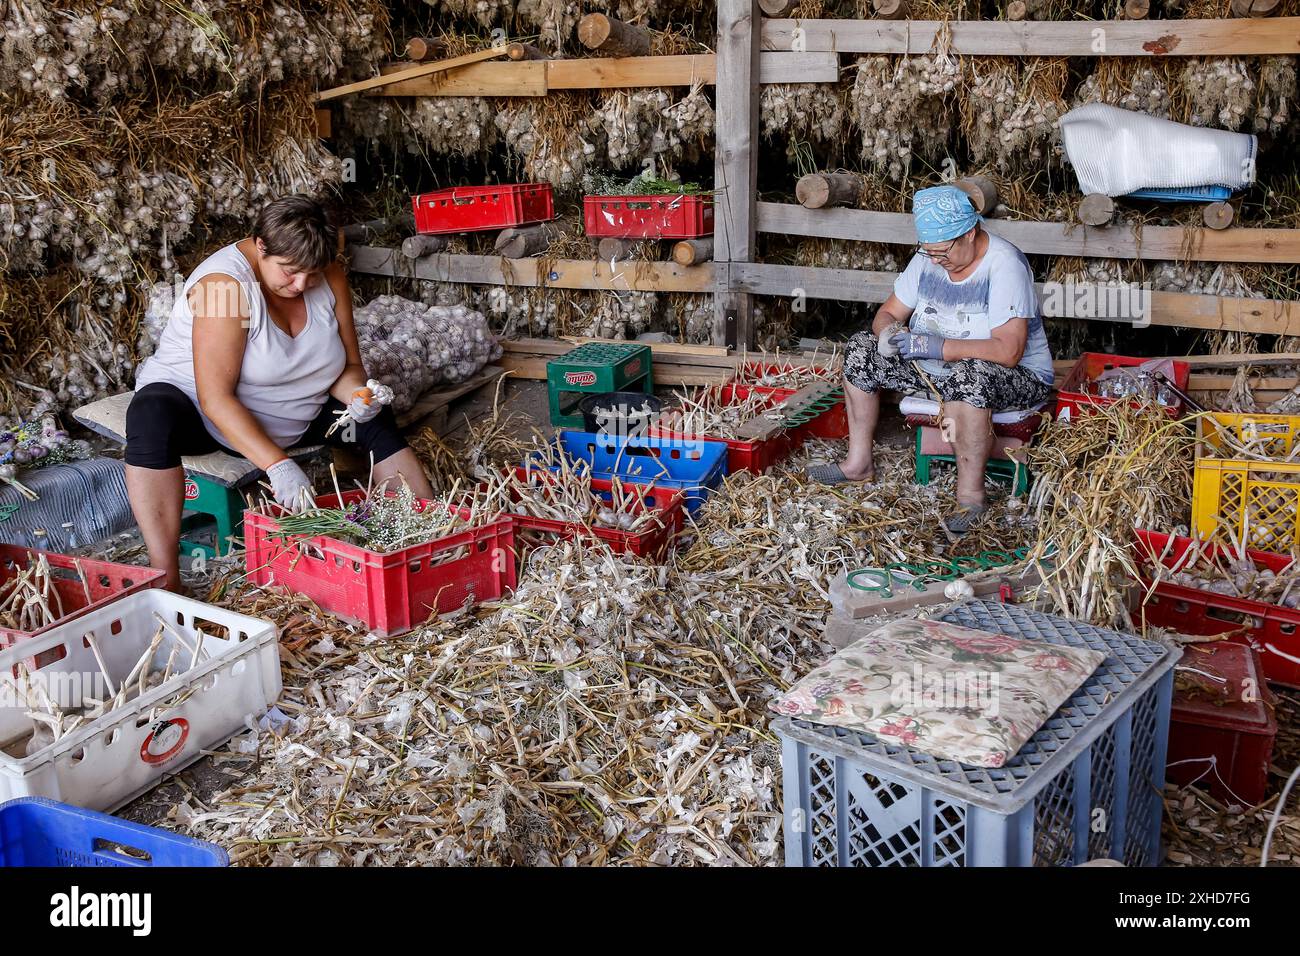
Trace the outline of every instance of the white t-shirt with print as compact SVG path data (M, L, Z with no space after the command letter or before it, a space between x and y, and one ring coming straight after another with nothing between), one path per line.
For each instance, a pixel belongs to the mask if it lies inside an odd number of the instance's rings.
M953 282L942 266L917 253L894 283L894 294L905 306L914 309L908 326L915 333L938 333L949 339L988 340L992 331L1014 318L1025 318L1028 323L1027 342L1019 365L1032 371L1049 386L1054 380L1053 365L1034 287L1032 271L1023 253L1011 243L988 233L989 246L975 271L964 280ZM953 363L924 359L920 364L931 377L949 374Z

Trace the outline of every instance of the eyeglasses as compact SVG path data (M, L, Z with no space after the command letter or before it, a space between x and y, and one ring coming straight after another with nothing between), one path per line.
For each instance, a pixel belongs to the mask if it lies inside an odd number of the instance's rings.
M944 249L927 249L918 244L916 248L916 253L934 261L948 258L949 254L955 246L960 240L960 238L952 240Z

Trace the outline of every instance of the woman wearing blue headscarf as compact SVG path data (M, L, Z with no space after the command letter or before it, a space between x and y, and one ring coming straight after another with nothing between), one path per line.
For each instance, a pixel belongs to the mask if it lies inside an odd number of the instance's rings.
M846 401L850 425L849 452L842 462L810 469L810 477L826 483L874 480L873 438L879 415L879 391L928 392L932 383L954 423L958 470L957 511L945 518L945 527L954 534L964 533L985 512L984 473L992 443L992 411L1035 408L1046 399L1053 385L1053 368L1028 261L1016 246L985 231L965 192L946 184L916 192L913 211L919 245L907 268L897 277L893 293L876 314L870 332L860 331L848 341L844 366Z

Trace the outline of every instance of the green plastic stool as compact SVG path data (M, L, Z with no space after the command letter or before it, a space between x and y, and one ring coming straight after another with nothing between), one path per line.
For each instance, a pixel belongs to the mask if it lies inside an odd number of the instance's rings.
M197 522L192 517L182 524L183 534L179 543L181 555L194 556L200 552L205 558L213 558L229 550L229 537L242 534L243 513L245 506L245 501L240 489L225 486L206 476L195 473L186 473L185 492L184 510L210 516L216 522L216 535L213 544L208 544L204 539L185 537L184 530L193 531Z
M578 403L588 394L605 394L618 391L639 391L653 394L652 350L648 345L632 343L593 343L579 345L563 355L547 363L548 400L551 425L559 427L582 429L584 422L581 413L576 411Z
M990 459L986 466L986 473L1012 484L1012 493L1017 497L1025 496L1031 479L1027 467L1009 460L999 459ZM922 441L921 429L917 427L915 442L915 480L917 484L928 485L931 481L932 465L936 462L950 464L956 467L956 455L926 455L921 453Z

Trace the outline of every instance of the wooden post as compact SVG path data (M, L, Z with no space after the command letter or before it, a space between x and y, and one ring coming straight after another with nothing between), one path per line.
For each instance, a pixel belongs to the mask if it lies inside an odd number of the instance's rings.
M957 180L954 184L969 196L973 206L978 213L985 216L992 216L998 205L998 194L995 184L986 177L975 175Z
M405 55L407 59L417 62L422 62L441 56L445 53L448 44L443 40L435 38L414 37L408 40L405 49Z
M507 45L507 56L511 61L534 60L545 60L550 59L542 50L533 44L521 42L512 42Z
M672 260L681 265L688 266L712 260L714 252L714 241L712 236L694 239L682 240L674 244L671 254Z
M829 206L856 206L859 202L861 187L861 178L855 175L844 173L817 173L801 177L796 183L796 197L805 208L823 208Z
M601 262L608 262L612 260L621 261L628 259L638 240L612 237L601 237L597 244L598 257Z
M643 27L626 23L598 13L584 15L578 25L579 40L588 48L610 56L625 57L650 55L650 33Z
M1147 18L1150 10L1150 4L1149 0L1125 0L1123 11L1124 18L1134 20Z
M752 262L756 244L756 209L757 151L759 140L759 28L761 20L757 0L717 0L716 105L714 274L716 286L713 344L733 343L738 348L753 348L754 336L751 294L734 290L730 263Z
M317 107L314 112L315 116L316 134L319 139L330 139L332 136L332 110L327 107Z
M441 235L421 235L410 236L402 241L401 247L402 255L409 259L419 259L444 249L448 244L448 239Z
M771 18L786 18L798 5L799 0L759 0L760 7L764 16Z
M494 243L494 251L507 258L522 258L544 252L553 240L563 235L563 230L555 223L546 222L538 224L502 229Z
M1022 0L1012 0L1007 4L1006 11L1006 19L1010 21L1022 21L1026 19L1028 14L1026 3Z
M1263 17L1270 16L1276 13L1280 5L1281 0L1231 0L1231 13L1237 17Z
M907 19L907 6L905 0L873 0L873 13L875 18L892 20Z
M1080 221L1087 225L1100 227L1109 225L1115 214L1115 204L1111 198L1103 194L1087 194L1079 204L1078 209L1078 216Z
M1202 218L1205 225L1209 228L1217 230L1223 230L1231 226L1235 216L1234 206L1226 202L1214 202L1206 205L1202 208Z

